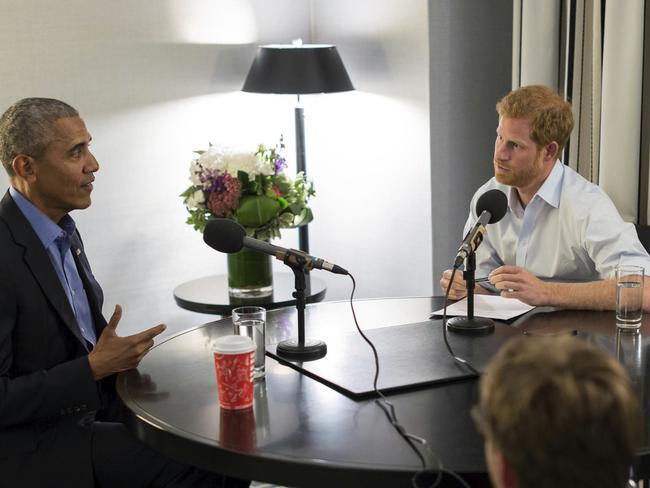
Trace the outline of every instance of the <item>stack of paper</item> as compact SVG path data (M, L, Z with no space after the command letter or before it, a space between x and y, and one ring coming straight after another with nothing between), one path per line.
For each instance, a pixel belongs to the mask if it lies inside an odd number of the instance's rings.
M498 295L484 295L478 294L474 296L474 316L489 318L500 320L508 320L523 314L536 307L524 303L517 299L509 298L504 298ZM465 298L448 306L447 311L447 316L467 316L467 298ZM431 313L431 315L443 316L443 309Z

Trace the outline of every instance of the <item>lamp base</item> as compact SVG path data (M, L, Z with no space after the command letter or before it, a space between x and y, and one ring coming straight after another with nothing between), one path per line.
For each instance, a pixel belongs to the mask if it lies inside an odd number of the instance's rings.
M327 351L327 347L326 343L320 340L307 340L302 346L296 339L290 339L278 343L276 351L277 355L285 359L300 361L308 361L320 359L326 355Z
M447 327L450 331L461 334L472 335L483 335L493 333L495 326L493 320L487 318L475 317L470 318L463 316L459 317L453 317L447 321Z

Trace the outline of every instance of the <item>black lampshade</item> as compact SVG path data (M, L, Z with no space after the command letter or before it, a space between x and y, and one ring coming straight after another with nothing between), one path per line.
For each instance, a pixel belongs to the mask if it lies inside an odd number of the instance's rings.
M294 94L330 93L354 90L353 86L341 59L335 46L329 45L268 45L259 47L241 91L257 93Z

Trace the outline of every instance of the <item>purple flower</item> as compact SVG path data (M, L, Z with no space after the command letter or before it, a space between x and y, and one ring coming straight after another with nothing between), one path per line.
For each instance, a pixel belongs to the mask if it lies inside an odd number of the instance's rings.
M276 175L282 172L287 166L286 159L278 155L274 161L274 162L275 173Z
M199 174L199 178L203 186L204 191L208 193L222 192L225 188L225 177L226 173L222 173L217 170L209 170L203 169L201 173Z

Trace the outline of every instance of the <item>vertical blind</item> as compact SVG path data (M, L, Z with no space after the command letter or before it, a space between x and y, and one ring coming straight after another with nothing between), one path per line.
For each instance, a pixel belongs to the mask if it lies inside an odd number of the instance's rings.
M648 225L650 211L648 158L650 154L650 14L643 0L513 0L513 87L531 84L546 84L556 89L572 103L576 124L562 160L589 180L600 186L612 199L625 220Z

